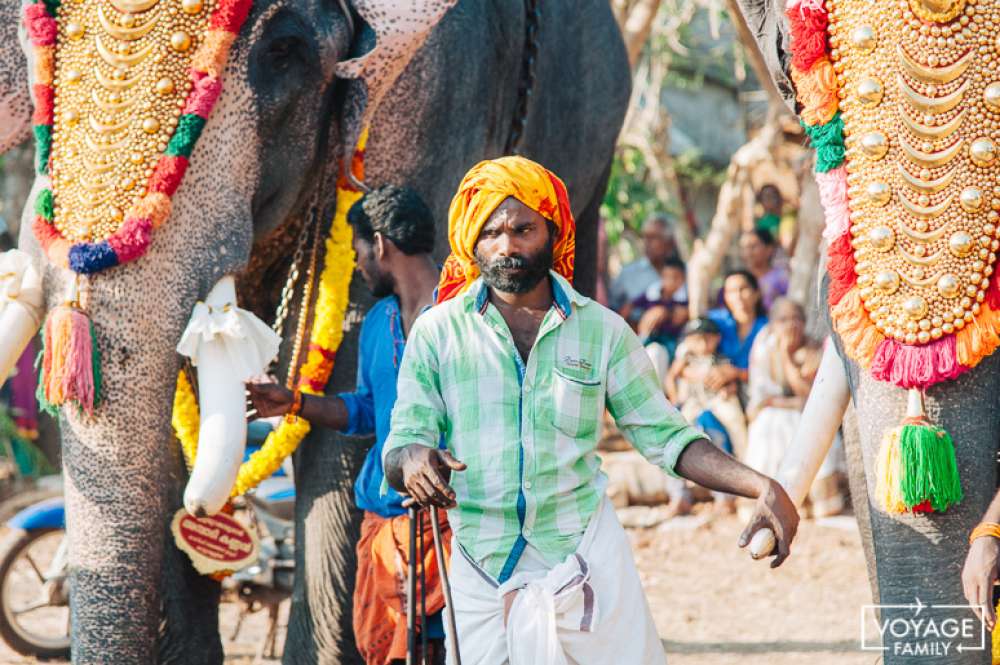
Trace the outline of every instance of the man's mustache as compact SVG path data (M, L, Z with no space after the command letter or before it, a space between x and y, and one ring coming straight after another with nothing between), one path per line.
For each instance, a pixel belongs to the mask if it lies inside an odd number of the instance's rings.
M530 267L530 261L524 257L519 255L514 255L506 257L502 257L489 261L487 265L487 269L494 270L501 270L524 269Z

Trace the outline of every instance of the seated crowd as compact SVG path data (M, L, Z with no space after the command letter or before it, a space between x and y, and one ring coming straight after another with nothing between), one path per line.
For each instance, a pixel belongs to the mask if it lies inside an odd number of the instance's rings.
M786 297L789 284L787 262L773 232L775 225L767 214L760 219L772 221L771 228L761 223L741 235L738 246L742 268L726 273L716 306L700 318L689 318L685 263L679 258L668 221L659 215L649 219L642 228L644 257L624 267L609 288L610 305L636 329L661 380L666 395L691 423L703 430L716 445L762 473L774 477L794 434L822 356L823 344L807 337L805 308ZM838 481L843 470L842 449L839 440L823 465L808 498L813 516L834 515L844 510L844 500ZM672 515L688 513L693 503L690 489L683 479L669 478L666 487ZM713 492L715 510L728 514L736 508L732 497Z

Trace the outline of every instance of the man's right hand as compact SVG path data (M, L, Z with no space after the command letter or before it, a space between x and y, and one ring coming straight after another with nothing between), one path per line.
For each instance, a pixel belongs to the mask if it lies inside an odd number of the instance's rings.
M412 444L401 449L398 455L397 462L402 472L405 491L421 506L434 506L450 509L456 506L455 493L448 483L452 471L464 471L468 466L455 458L447 451L416 444Z
M284 415L290 410L294 400L293 392L276 383L247 383L246 386L249 397L257 413L255 417L262 418Z

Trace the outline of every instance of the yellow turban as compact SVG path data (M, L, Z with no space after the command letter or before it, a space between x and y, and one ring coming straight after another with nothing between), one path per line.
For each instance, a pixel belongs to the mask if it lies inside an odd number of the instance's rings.
M480 234L488 219L505 199L511 196L554 223L559 232L554 245L554 270L572 281L575 255L575 224L570 207L566 187L558 177L537 163L519 156L509 156L493 160L482 161L471 169L462 181L449 209L449 240L452 253L446 261L438 289L438 303L443 302L464 291L480 274L474 258L474 250Z

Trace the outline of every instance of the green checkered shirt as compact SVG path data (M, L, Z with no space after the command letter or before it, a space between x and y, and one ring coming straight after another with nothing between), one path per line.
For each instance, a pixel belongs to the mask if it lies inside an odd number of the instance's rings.
M421 315L411 329L398 379L398 396L384 453L414 443L436 448L443 434L449 451L469 467L451 476L458 506L448 514L460 545L483 569L503 583L510 575L528 542L554 565L576 550L589 521L599 507L607 482L596 451L605 406L625 436L647 459L673 475L676 461L687 444L704 436L687 424L665 398L654 370L638 338L618 315L574 291L563 278L552 272L554 304L544 318L526 364L522 360L503 317L488 300L488 290L480 278L464 294Z

